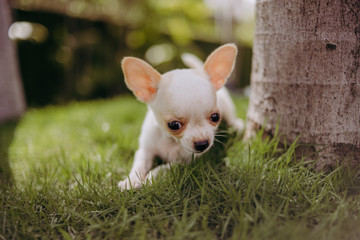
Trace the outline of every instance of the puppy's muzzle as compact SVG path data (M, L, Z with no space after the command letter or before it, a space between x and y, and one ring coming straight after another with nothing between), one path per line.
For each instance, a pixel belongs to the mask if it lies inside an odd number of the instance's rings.
M203 152L205 150L209 147L209 141L207 140L202 141L194 142L194 149L199 152Z

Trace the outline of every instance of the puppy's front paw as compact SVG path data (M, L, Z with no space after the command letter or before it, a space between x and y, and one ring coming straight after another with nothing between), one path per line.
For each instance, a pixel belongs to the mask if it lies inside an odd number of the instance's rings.
M234 120L232 124L232 125L234 128L238 133L242 133L244 131L245 127L244 121L242 119L238 118Z
M132 179L128 178L124 180L119 182L118 184L118 188L119 187L121 191L133 189L142 187L142 182L138 179Z

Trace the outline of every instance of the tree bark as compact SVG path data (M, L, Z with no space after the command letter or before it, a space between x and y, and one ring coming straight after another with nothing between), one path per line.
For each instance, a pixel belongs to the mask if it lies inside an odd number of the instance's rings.
M20 78L19 69L17 60L17 56L15 48L13 44L8 37L8 30L11 23L11 13L9 5L7 0L0 0L0 123L18 118L25 110L25 103L23 90L22 85Z
M359 70L360 54L360 0L302 0L258 0L256 7L256 25L254 45L251 84L251 94L248 115L248 124L246 135L252 135L257 128L262 127L270 134L275 134L276 125L287 141L294 141L296 137L300 136L300 142L312 144L312 151L317 153L318 167L333 165L338 161L348 162L359 165L360 161L360 74Z

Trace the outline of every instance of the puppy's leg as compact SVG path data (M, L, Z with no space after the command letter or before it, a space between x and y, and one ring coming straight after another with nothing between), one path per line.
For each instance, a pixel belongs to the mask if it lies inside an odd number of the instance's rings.
M217 92L218 104L221 111L222 116L229 126L233 127L236 131L240 133L244 131L245 125L243 120L239 118L236 118L236 113L234 104L231 98L229 93L225 87L224 87Z
M141 148L136 151L132 168L129 175L127 179L124 180L119 182L118 187L122 190L128 190L132 188L140 188L144 182L145 179L153 164L154 154L150 151Z
M166 163L168 164L163 164L158 166L149 172L146 177L146 182L150 183L151 184L153 179L155 179L158 174L163 170L169 170L171 166L171 163Z

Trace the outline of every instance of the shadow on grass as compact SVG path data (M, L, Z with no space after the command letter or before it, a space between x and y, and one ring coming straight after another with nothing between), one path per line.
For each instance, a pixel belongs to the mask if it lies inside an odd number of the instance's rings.
M11 186L13 183L13 178L9 163L9 148L12 142L14 135L14 134L18 121L12 121L6 123L0 124L0 187L4 187Z

